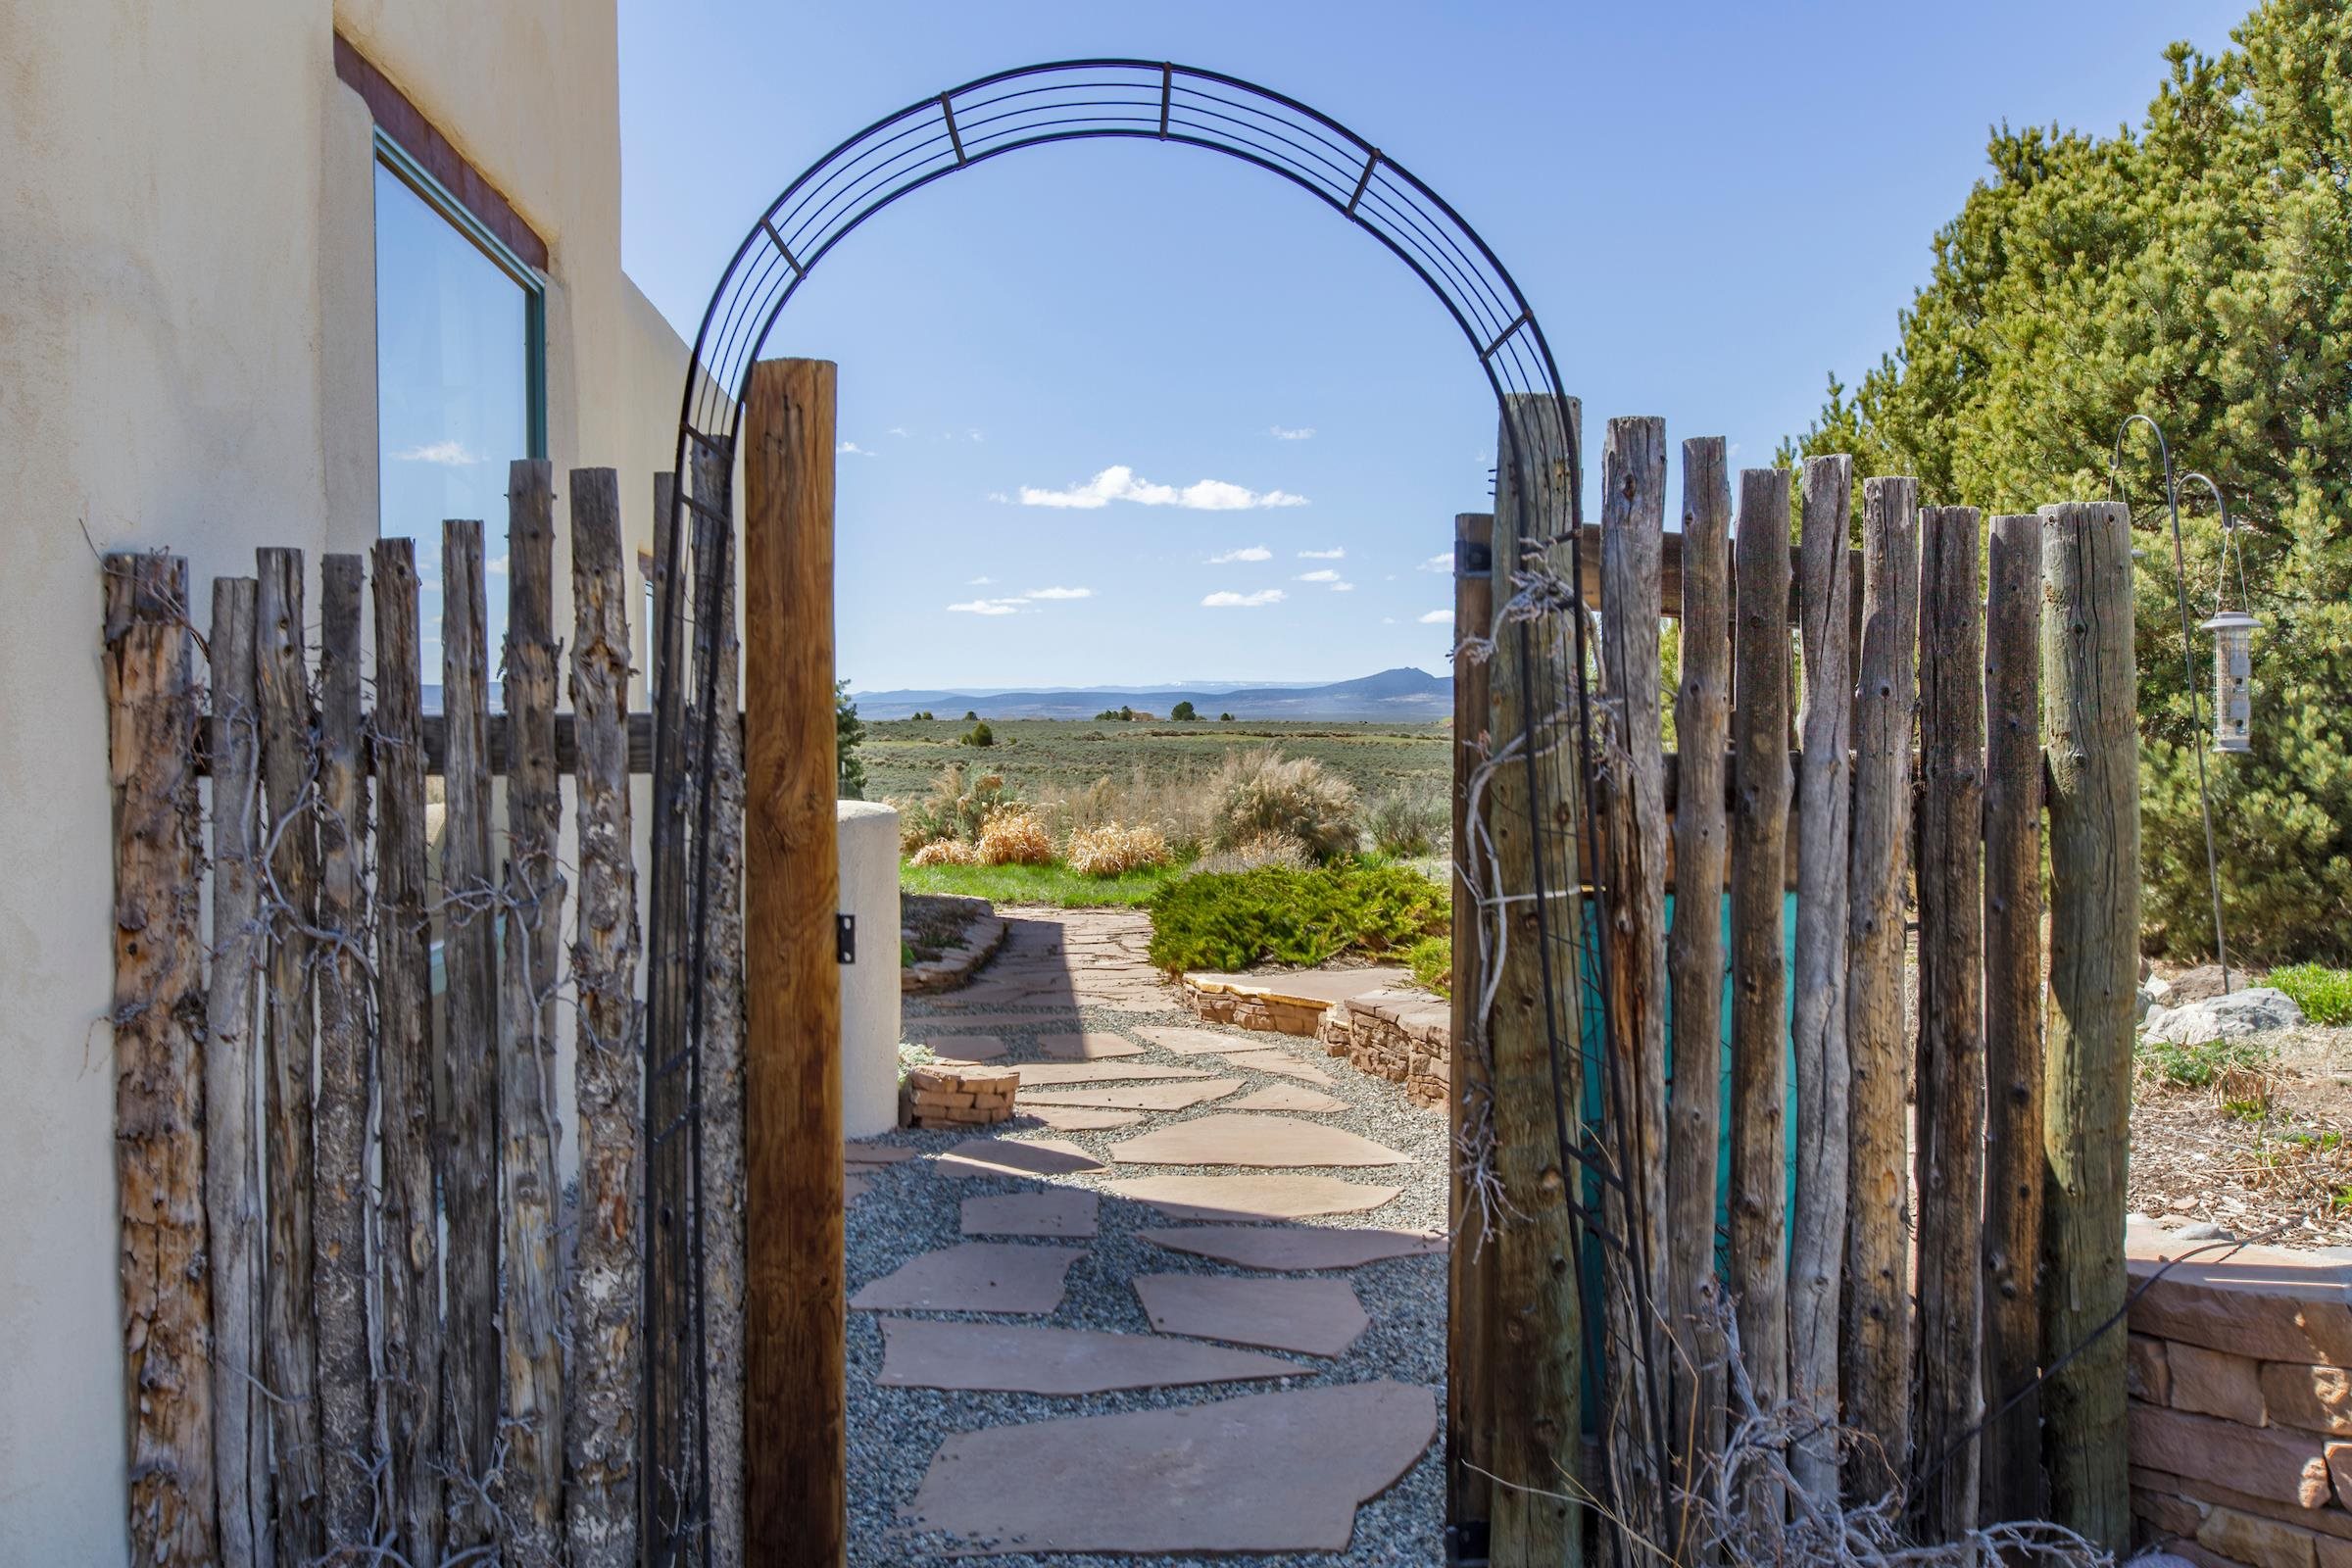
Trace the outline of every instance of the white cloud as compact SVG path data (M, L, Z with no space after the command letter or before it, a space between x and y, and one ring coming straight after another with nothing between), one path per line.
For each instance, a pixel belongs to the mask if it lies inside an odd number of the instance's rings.
M1244 562L1253 563L1271 560L1271 551L1262 546L1250 546L1228 551L1209 557L1207 563L1211 564L1222 564Z
M1343 580L1332 583L1331 592L1352 592L1355 586L1352 582Z
M996 580L991 576L985 574L969 580L967 585L974 586L992 585Z
M1095 511L1115 500L1150 506L1173 506L1189 510L1228 511L1305 506L1306 498L1277 489L1260 492L1220 480L1204 479L1181 488L1139 479L1131 467L1121 465L1104 468L1084 483L1057 490L1021 486L1018 493L1021 505Z
M1003 504L1009 504L1011 498L1003 491L991 491L987 498L991 503Z
M1275 439L1286 441L1297 441L1312 439L1316 433L1315 428L1310 426L1292 428L1276 425L1271 428L1271 433Z
M1283 602L1287 595L1280 588L1269 588L1247 594L1230 591L1218 591L1205 596L1201 602L1202 608L1256 608Z
M1322 568L1298 575L1296 580L1303 582L1318 583L1328 583L1340 581L1339 571L1329 568Z
M836 447L837 455L877 456L875 452L870 449L863 448L854 441L843 441Z
M1019 612L1019 601L1000 599L977 599L972 601L948 605L947 609L954 612L963 612L989 616L1007 615Z
M886 433L899 438L906 438L910 433L905 426L893 426L888 428Z
M454 437L418 445L394 454L397 462L417 462L446 466L463 466L478 465L486 460L471 454L461 441Z
M1427 625L1451 625L1454 620L1454 612L1447 610L1436 610L1423 613L1419 618L1419 623Z
M484 572L489 575L505 575L509 572L510 559L506 554L487 560L484 564Z
M1451 552L1443 552L1427 559L1418 564L1417 570L1431 572L1451 572L1455 559Z
M1297 552L1298 559L1315 560L1340 560L1346 557L1345 547L1334 547L1327 550L1304 550Z
M1073 587L1054 586L1027 591L1020 598L1032 601L1059 601L1087 599L1093 597L1093 589L1085 587Z

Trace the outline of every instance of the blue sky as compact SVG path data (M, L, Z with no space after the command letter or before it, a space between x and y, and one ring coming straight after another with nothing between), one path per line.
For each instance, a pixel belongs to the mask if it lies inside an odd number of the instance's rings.
M688 340L734 247L777 190L838 141L882 115L978 75L1033 61L1102 54L1172 60L1254 79L1333 115L1414 171L1481 231L1532 300L1592 435L1610 415L1663 415L1671 437L1724 434L1737 466L1760 465L1817 410L1829 371L1852 381L1894 340L1896 314L1928 271L1931 238L1980 175L1987 127L2052 122L2105 132L2141 118L2175 37L2217 51L2244 7L2180 0L1993 0L1959 8L1876 4L1599 6L1209 3L750 5L736 0L621 0L624 266ZM1495 414L1472 350L1421 283L1365 235L1288 184L1233 160L1179 147L1116 141L1028 150L940 181L870 221L810 273L765 349L840 362L839 668L859 688L1345 678L1398 664L1445 669L1450 581L1430 560L1449 548L1452 514L1485 508Z

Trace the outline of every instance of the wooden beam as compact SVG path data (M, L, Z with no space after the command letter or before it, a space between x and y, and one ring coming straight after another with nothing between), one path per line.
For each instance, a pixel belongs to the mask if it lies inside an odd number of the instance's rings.
M2044 754L2048 772L2051 956L2044 1042L2043 1365L2071 1357L2042 1389L2043 1455L2049 1482L2049 1517L2119 1554L2130 1537L2123 1335L2111 1327L2125 1300L2124 1217L2140 900L2136 699L2129 510L2118 502L2042 508Z
M1449 1086L1449 1220L1447 1349L1447 1525L1460 1554L1482 1555L1492 1501L1490 1346L1494 1261L1492 1216L1477 1200L1461 1155L1492 1109L1492 1084L1484 1053L1464 1048L1454 1052ZM1479 811L1481 828L1474 829L1469 816L1472 777L1492 742L1491 661L1461 656L1453 661L1451 951L1451 1040L1468 1043L1475 1023L1480 911L1477 892L1490 869L1479 846L1488 811ZM1493 617L1493 514L1463 514L1455 517L1455 623L1457 639L1487 636Z
M746 881L746 1356L744 1439L745 1560L786 1568L838 1568L847 1561L846 1322L838 979L834 931L838 898L833 612L835 367L826 361L760 361L750 374L745 424Z
M1683 588L1685 535L1677 531L1663 534L1661 557L1662 614L1676 618L1684 614L1685 596ZM1588 609L1598 611L1601 607L1600 547L1601 531L1597 525L1587 525L1580 531L1581 588ZM1800 568L1798 547L1790 547L1790 587L1787 621L1792 626L1800 623L1801 613L1795 577ZM1861 595L1862 551L1850 548L1846 558L1850 575L1849 592L1852 601L1858 603ZM1723 546L1727 574L1731 569L1729 541Z

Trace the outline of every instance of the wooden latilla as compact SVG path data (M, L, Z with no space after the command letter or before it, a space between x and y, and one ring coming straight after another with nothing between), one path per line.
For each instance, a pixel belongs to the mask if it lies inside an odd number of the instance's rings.
M304 578L301 552L274 548L258 551L257 665L264 814L262 832L270 949L266 969L267 1060L265 1094L268 1241L264 1385L271 1397L275 1555L280 1562L308 1562L325 1549L319 1473L320 1440L312 1232L314 1023L310 931L317 927L317 845L311 786L313 710L305 650Z
M1657 1473L1665 1366L1665 1303L1669 1300L1666 1042L1666 820L1659 679L1660 576L1667 459L1663 418L1610 419L1604 441L1601 479L1603 776L1608 786L1592 799L1608 897L1605 942L1612 1035L1601 1091L1605 1137L1619 1179L1605 1188L1604 1222L1622 1249L1603 1271L1609 1352L1603 1368L1605 1440L1610 1445L1618 1507L1629 1527L1655 1542L1670 1539L1665 1478Z
M1838 1288L1845 1243L1851 1075L1845 1017L1850 790L1849 738L1854 685L1850 666L1851 574L1846 565L1852 475L1849 457L1809 458L1803 466L1799 594L1803 682L1800 735L1793 1009L1796 1160L1788 1276L1789 1396L1820 1426L1791 1458L1796 1482L1809 1495L1838 1495Z
M1911 833L1913 733L1918 613L1916 479L1879 476L1864 481L1862 622L1854 729L1854 800L1850 827L1846 1031L1850 1071L1848 1214L1839 1341L1844 1420L1861 1438L1848 1461L1846 1494L1857 1500L1876 1499L1894 1484L1910 1450L1909 1167L1906 1107L1911 1068L1903 1023L1904 906Z
M564 1405L568 1462L567 1532L573 1568L628 1568L639 1560L638 1479L635 1430L640 1382L641 1240L638 1103L641 1043L634 980L639 956L625 717L631 645L617 475L604 468L571 470L571 563L574 612L570 686L577 735L577 940L570 968L576 997L574 1068L579 1149L579 1194L569 1297L570 1358Z
M703 1222L703 1274L712 1562L723 1565L742 1564L744 1520L745 1152L744 1090L744 785L742 730L736 723L717 722L710 735L706 951L702 970L702 1145L699 1194ZM736 584L726 536L727 474L714 454L697 449L693 491L705 510L695 511L697 691L709 672L713 713L733 716L740 703L741 650L736 631Z
M1731 874L1732 1067L1729 1280L1743 1359L1758 1406L1773 1410L1786 1397L1788 1384L1786 1250L1787 972L1783 936L1789 768L1788 762L1789 641L1785 610L1789 583L1789 478L1783 469L1742 470L1735 550L1737 598ZM1749 1508L1776 1518L1786 1507L1777 1486L1759 1484L1749 1494Z
M1722 1124L1724 939L1718 900L1728 877L1729 850L1725 803L1731 662L1730 566L1731 498L1721 436L1684 441L1678 688L1675 710L1679 766L1678 806L1672 823L1672 859L1677 895L1667 957L1676 1045L1669 1102L1668 1181L1669 1320L1675 1339L1669 1420L1669 1450L1679 1456L1679 1486L1696 1486L1723 1446L1725 1431L1724 1338L1721 1331L1716 1240Z
M557 1255L559 1215L553 1145L557 947L565 890L556 862L562 802L555 767L556 647L553 632L553 475L545 461L517 461L510 466L509 607L504 662L510 744L498 1063L501 1251L502 1435L506 1446L498 1465L502 1543L511 1563L555 1562L561 1550L564 1433Z
M441 1479L433 1461L440 1451L443 1344L439 1298L440 1240L436 1175L442 1152L434 1100L435 1067L427 881L426 760L422 734L418 586L413 539L385 538L373 550L375 699L372 744L377 789L377 882L378 1049L382 1175L379 1241L383 1427L388 1445L386 1485L394 1546L413 1562L438 1562L442 1536Z
M262 1210L253 1113L257 1085L256 980L268 945L260 921L256 688L256 580L216 578L208 648L212 713L207 721L212 771L212 970L205 1022L205 1193L213 1313L214 1460L221 1561L249 1563L270 1540L269 1405L255 1391L266 1368L261 1336L263 1262Z
M2140 902L2135 687L2129 510L2120 502L2061 505L2041 510L2043 728L2049 793L2050 971L2043 1046L2045 1189L2042 1221L2041 1347L2045 1367L2074 1352L2041 1391L2050 1517L2120 1552L2130 1536L2125 1412L2125 1340L2113 1325L2125 1302L2126 1273L2122 1248Z
M1954 1540L1976 1525L1980 1448L1975 1430L1980 1411L1984 1070L1983 1036L1982 871L1984 700L1979 514L1974 508L1926 508L1921 525L1921 812L1918 855L1920 1032L1917 1074L1919 1364L1912 1504L1925 1539Z
M201 856L194 755L198 717L185 561L174 557L117 554L105 562L105 677L110 710L109 763L117 809L114 1004L117 1132L131 1548L140 1564L196 1565L214 1560L217 1537L213 1461L213 1348L206 1267L203 1025L205 1017L197 875Z
M493 878L490 773L485 742L486 669L482 531L478 519L446 521L441 562L444 594L443 703L447 724L446 817L441 862L446 988L443 1058L448 1090L441 1175L446 1217L443 1458L449 1523L444 1547L454 1553L494 1544L493 1511L478 1492L492 1480L502 1379L496 1317L500 1236L497 1200L498 1027L497 888Z
M1491 744L1491 661L1462 654L1462 641L1488 636L1493 622L1493 514L1460 513L1455 519L1455 622L1457 645L1453 662L1452 827L1450 1039L1458 1044L1451 1058L1448 1103L1449 1146L1458 1152L1470 1148L1494 1103L1484 1052L1466 1048L1477 1022L1478 977L1473 959L1480 943L1479 884L1486 871L1472 832L1472 780ZM1494 1251L1485 1231L1492 1219L1471 1188L1472 1170L1458 1157L1449 1166L1449 1230L1456 1242L1448 1250L1447 1472L1449 1520L1486 1522L1491 1512L1491 1433L1484 1419L1491 1404L1489 1339Z
M368 1069L369 1039L365 842L368 831L367 781L361 703L364 574L361 557L336 553L321 560L317 771L319 876L318 913L318 1046L313 1225L324 1532L331 1553L363 1549L371 1544L376 1507L367 1256Z
M2041 523L2034 514L1995 515L1989 532L1985 664L1984 1036L1986 1085L1984 1279L1984 1339L1983 1380L1987 1422L1984 1443L1983 1519L1986 1523L2037 1519L2044 1513L2040 1459L2038 1256L2042 1200L2041 923L2042 764L2040 742Z
M784 1568L836 1566L847 1559L846 1308L836 913L838 907L837 779L833 695L833 525L836 371L830 362L761 361L750 373L745 420L745 751L749 789L745 829L745 1176L755 1222L747 1229L744 1494L746 1561Z

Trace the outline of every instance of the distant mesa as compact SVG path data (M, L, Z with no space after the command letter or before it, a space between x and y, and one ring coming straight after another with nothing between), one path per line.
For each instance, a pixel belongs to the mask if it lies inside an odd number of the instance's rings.
M1181 704L1237 719L1432 721L1449 716L1453 708L1451 678L1405 665L1349 681L1289 686L1125 688L1050 688L1026 690L910 689L851 693L865 719L901 719L936 710L976 710L991 719L1094 719L1122 708L1133 710L1136 722L1176 710Z

